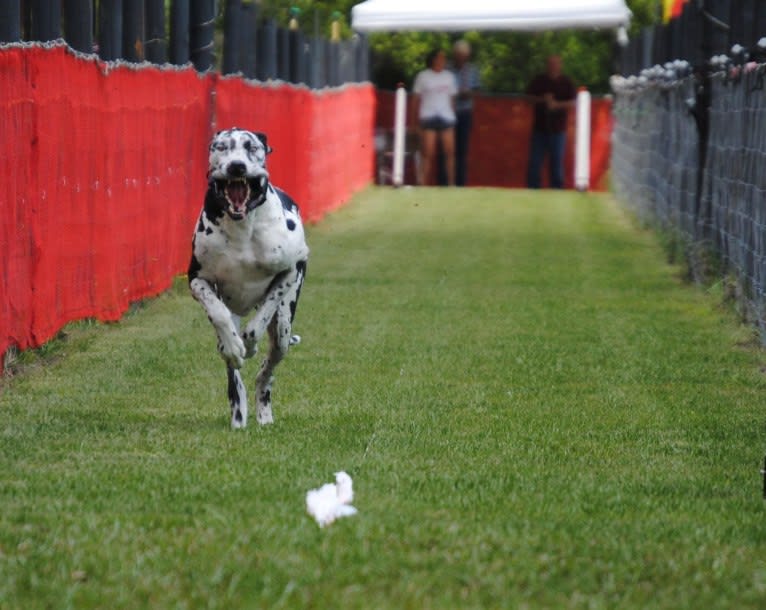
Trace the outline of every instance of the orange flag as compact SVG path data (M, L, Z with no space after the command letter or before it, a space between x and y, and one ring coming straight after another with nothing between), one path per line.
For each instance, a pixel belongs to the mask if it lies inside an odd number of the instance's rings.
M663 0L663 22L666 23L672 19L680 16L683 10L683 7L687 0Z

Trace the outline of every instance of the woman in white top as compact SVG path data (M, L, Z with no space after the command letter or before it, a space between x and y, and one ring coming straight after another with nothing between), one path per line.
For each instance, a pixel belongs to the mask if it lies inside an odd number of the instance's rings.
M433 50L428 56L426 61L428 68L418 73L413 84L414 102L418 112L421 143L421 157L419 183L423 186L430 181L436 155L437 138L441 142L448 185L455 186L455 153L454 126L456 122L454 107L454 98L458 91L454 74L446 69L446 56L443 50Z

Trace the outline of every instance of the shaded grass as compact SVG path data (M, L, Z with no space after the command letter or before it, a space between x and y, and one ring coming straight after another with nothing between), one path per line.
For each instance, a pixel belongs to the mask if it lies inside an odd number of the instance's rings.
M4 383L0 400L0 607L312 608L762 608L766 599L766 525L758 470L765 446L763 353L743 345L749 333L703 292L682 285L651 233L633 227L608 196L492 190L371 190L309 231L312 256L295 330L305 338L276 373L274 426L233 433L228 428L224 373L209 324L182 284L121 323L72 334L57 362ZM360 514L321 531L304 513L304 494L341 468L353 475Z

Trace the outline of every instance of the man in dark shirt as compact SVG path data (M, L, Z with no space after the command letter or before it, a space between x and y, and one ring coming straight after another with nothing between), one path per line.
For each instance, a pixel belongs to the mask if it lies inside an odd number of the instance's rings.
M546 72L535 77L527 87L526 94L529 99L534 102L534 120L530 145L527 184L528 188L541 188L541 170L546 154L549 158L551 188L564 188L563 162L568 109L575 104L576 90L573 82L562 73L561 59L557 56L550 56L547 60Z

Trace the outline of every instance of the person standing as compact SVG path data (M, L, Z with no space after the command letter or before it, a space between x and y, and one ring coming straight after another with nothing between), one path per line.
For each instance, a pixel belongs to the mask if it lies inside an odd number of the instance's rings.
M553 55L547 58L546 72L535 77L529 84L526 90L526 94L530 100L534 102L534 112L533 127L530 143L527 178L527 187L536 189L541 187L541 172L546 155L549 159L550 187L559 189L564 187L564 177L563 162L566 140L567 115L570 108L574 106L577 92L574 84L570 78L563 74L560 56Z
M473 94L480 86L478 70L470 61L471 53L470 43L462 39L455 42L453 49L453 69L457 83L458 91L455 101L456 124L455 129L455 182L457 186L465 186L467 179L467 168L470 137L473 121Z
M457 93L457 86L454 74L446 69L446 56L443 50L437 49L428 54L426 61L427 68L417 74L413 86L413 97L419 119L421 146L421 154L419 184L424 185L430 181L436 159L437 143L442 147L448 186L455 186L455 166L454 129L456 118L454 107L454 98Z

